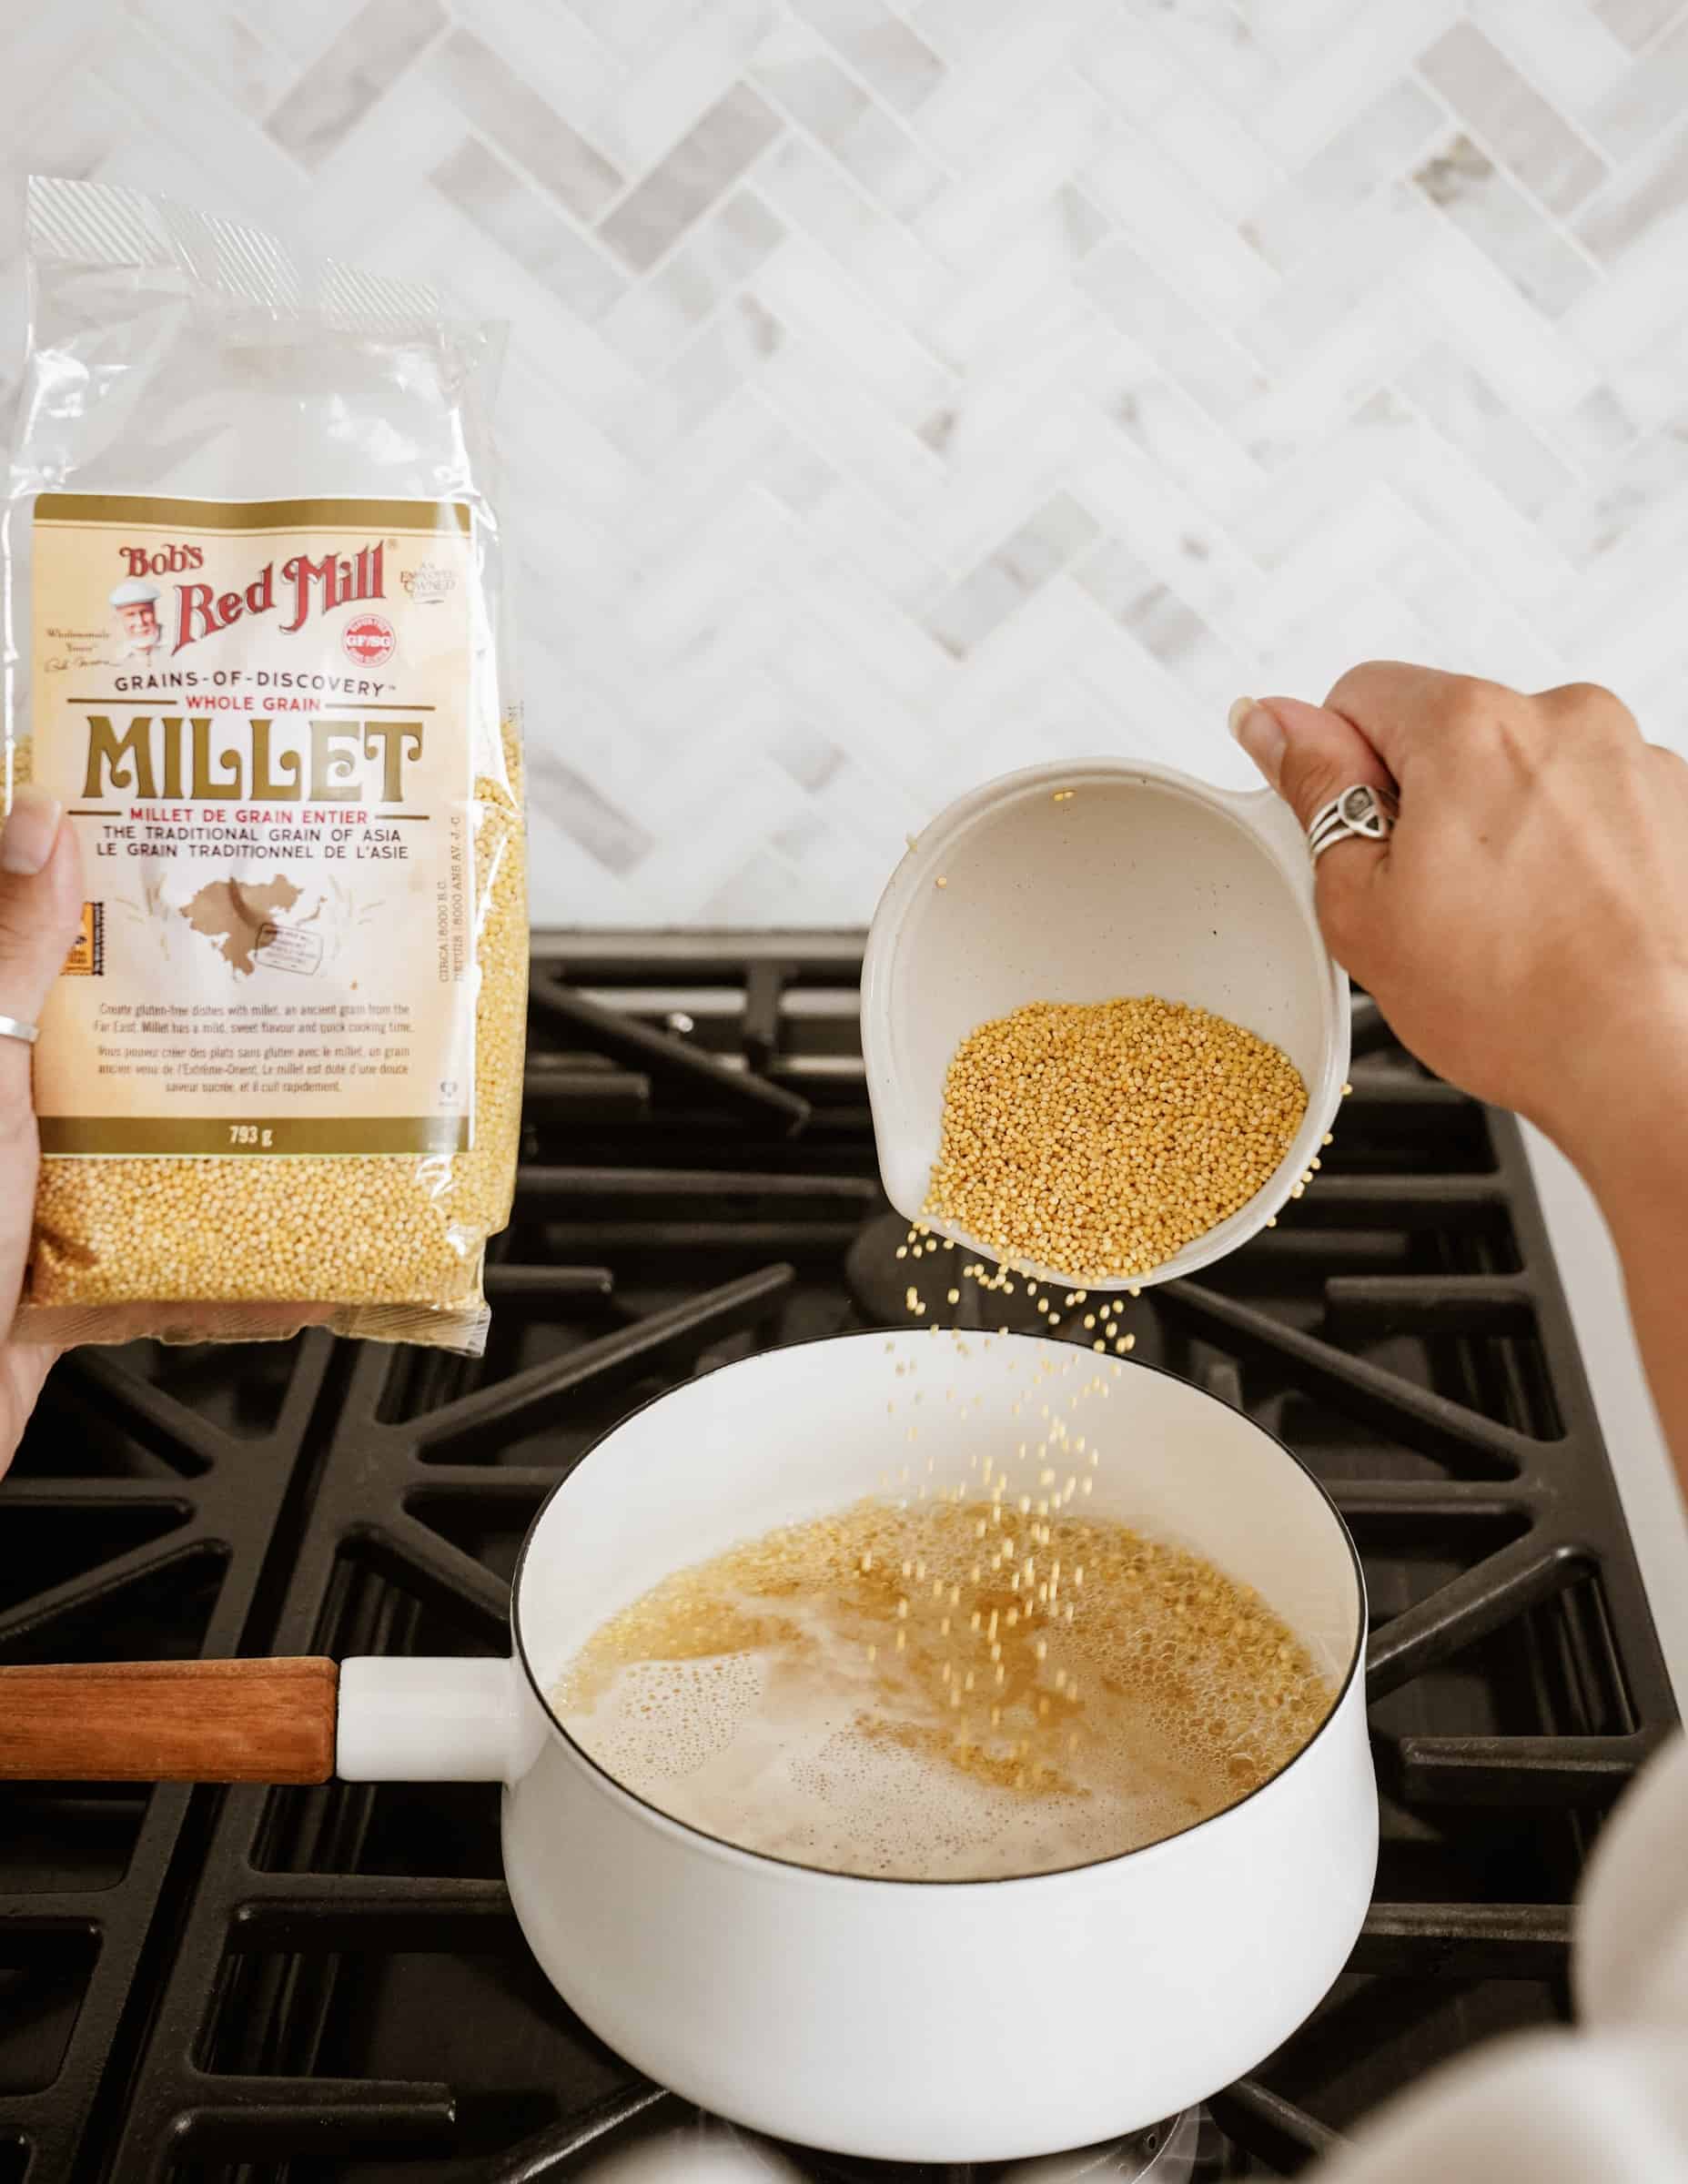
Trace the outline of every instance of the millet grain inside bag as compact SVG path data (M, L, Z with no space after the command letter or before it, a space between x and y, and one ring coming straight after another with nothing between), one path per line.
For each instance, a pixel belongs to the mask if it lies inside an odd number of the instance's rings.
M341 1333L479 1351L485 1340L484 1242L508 1220L517 1152L526 986L527 930L520 735L506 678L500 546L482 414L495 353L487 330L453 323L427 288L298 260L266 234L122 189L38 178L29 184L30 344L3 541L11 659L0 803L33 776L71 812L85 871L83 929L43 1014L34 1076L43 1152L32 1256L15 1331L36 1341L251 1340L322 1323Z

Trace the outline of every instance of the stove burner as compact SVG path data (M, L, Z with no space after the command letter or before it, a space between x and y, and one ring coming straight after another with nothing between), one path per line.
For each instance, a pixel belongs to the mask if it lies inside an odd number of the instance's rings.
M575 2179L581 2184L792 2184L804 2175L823 2184L1211 2184L1224 2173L1213 2164L1222 2151L1221 2137L1203 2110L1195 2109L1105 2145L1034 2159L984 2164L932 2165L859 2160L780 2145L728 2126L652 2089L608 2108L591 2121L538 2135L488 2184L541 2184L541 2179Z
M981 1263L964 1249L938 1237L910 1239L909 1225L895 1212L868 1222L850 1247L844 1261L844 1281L860 1311L874 1324L895 1328L942 1326L969 1331L1028 1333L1087 1347L1103 1337L1112 1356L1114 1334L1132 1333L1134 1353L1147 1358L1143 1329L1149 1317L1144 1299L1132 1299L1127 1292L1094 1294L1070 1304L1071 1288L1011 1276L1006 1288L995 1289L962 1271L966 1265ZM910 1289L926 1309L917 1316L907 1304ZM1104 1323L1103 1305L1115 1308Z
M963 1275L962 1267L974 1261L969 1254L939 1237L909 1239L909 1224L899 1215L892 1213L868 1222L852 1245L844 1260L844 1279L852 1298L871 1323L894 1328L936 1325L989 1331L1004 1326L1015 1332L1047 1333L1046 1320L1022 1279L1014 1281L1014 1293L986 1289L977 1279ZM912 1288L926 1310L916 1317L906 1300Z
M840 2161L836 2156L811 2156L814 2176L844 2184L885 2184L894 2178L905 2184L1197 2184L1197 2161L1201 2135L1200 2111L1193 2110L1107 2144L1036 2159L997 2163L939 2166Z
M501 1650L516 1548L543 1497L601 1432L645 1398L729 1355L867 1323L902 1326L911 1280L944 1323L1043 1327L1035 1304L955 1281L950 1252L895 1260L906 1225L883 1210L859 1050L855 943L680 935L538 948L515 1216L488 1272L495 1320L484 1360L303 1340L248 1350L84 1352L59 1366L0 1496L0 1661ZM1604 1812L1675 1714L1515 1126L1422 1076L1361 1002L1351 1097L1326 1163L1291 1214L1198 1279L1161 1284L1125 1308L1137 1354L1248 1409L1324 1481L1357 1536L1373 1613L1367 1684L1383 1820L1377 1895L1350 1965L1314 2017L1268 2062L1208 2102L1188 2183L1294 2174L1381 2098L1481 2037L1565 2017L1570 1903ZM486 2184L581 2174L612 2149L696 2118L597 2042L556 1998L522 1945L500 1873L497 1797L472 1784L210 1791L9 1784L0 1796L0 2184ZM808 2179L913 2176L784 2153Z

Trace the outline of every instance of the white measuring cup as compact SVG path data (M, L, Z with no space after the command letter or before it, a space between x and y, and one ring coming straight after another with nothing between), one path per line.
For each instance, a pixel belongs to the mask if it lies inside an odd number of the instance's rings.
M1350 1058L1348 982L1327 951L1315 915L1311 864L1299 822L1273 792L1229 792L1148 762L1091 758L1030 768L989 782L950 804L913 843L885 887L870 928L862 982L862 1040L884 1188L895 1209L989 1259L996 1256L956 1224L922 1212L940 1141L945 1074L959 1042L980 1025L1034 1001L1082 1002L1147 994L1205 1007L1269 1040L1293 1061L1309 1090L1304 1122L1278 1169L1244 1206L1158 1266L1127 1278L1086 1280L1090 1291L1143 1286L1194 1272L1236 1249L1278 1214L1318 1153L1339 1104ZM1026 1271L1056 1283L1070 1279L1066 1270L1035 1265Z

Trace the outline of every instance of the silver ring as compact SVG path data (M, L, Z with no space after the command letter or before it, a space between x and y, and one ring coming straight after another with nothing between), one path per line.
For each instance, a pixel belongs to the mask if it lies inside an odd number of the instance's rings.
M38 1026L33 1023L24 1021L0 1014L0 1037L7 1037L33 1046L38 1038Z
M1363 784L1350 784L1316 814L1308 829L1309 853L1314 864L1331 844L1346 837L1378 843L1387 840L1399 817L1399 800L1393 792Z

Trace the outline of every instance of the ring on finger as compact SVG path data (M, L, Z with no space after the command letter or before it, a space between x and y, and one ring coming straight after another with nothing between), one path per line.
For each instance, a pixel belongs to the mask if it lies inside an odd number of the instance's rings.
M1354 784L1348 786L1316 813L1307 830L1309 855L1314 864L1337 841L1350 838L1375 843L1386 841L1399 819L1399 798L1392 790L1366 784Z
M33 1046L38 1036L38 1026L35 1024L0 1013L0 1038L9 1038Z

